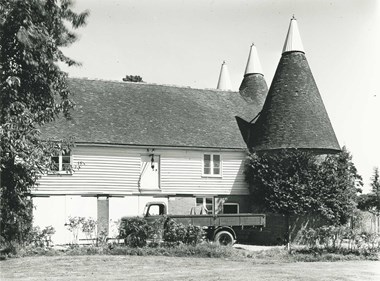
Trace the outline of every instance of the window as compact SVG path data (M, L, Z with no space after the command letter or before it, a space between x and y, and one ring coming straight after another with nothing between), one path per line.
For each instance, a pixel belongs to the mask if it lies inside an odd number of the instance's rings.
M69 151L63 151L60 155L52 157L53 166L52 170L57 172L61 172L66 171L67 173L70 169L71 163L71 152Z
M223 214L238 214L239 212L239 204L237 203L224 203L223 206Z
M220 176L221 174L221 156L218 154L204 154L203 159L203 175L209 175Z
M205 213L209 214L213 214L213 198L211 197L197 197L196 200L196 207L202 208L205 212Z
M165 205L161 204L153 204L148 206L148 209L146 213L146 216L152 216L165 215Z

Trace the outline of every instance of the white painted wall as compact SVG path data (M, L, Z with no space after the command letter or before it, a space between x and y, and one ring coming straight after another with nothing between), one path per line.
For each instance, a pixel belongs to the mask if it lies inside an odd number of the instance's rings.
M84 162L81 168L71 175L48 175L41 178L34 194L53 195L64 194L93 195L101 194L112 195L126 195L139 194L138 185L141 173L141 156L148 154L146 148L86 146L78 145L73 152L73 163ZM163 194L188 194L241 195L249 193L244 178L244 163L246 155L244 151L228 151L164 148L155 148L155 155L160 156L160 163L159 180L161 191L157 192ZM222 177L202 177L202 170L203 153L220 153L222 158Z
M68 220L68 216L79 216L97 218L97 195L105 195L110 196L109 200L110 236L117 236L117 229L115 222L123 216L142 216L146 202L156 201L167 202L167 196L193 195L197 196L244 195L249 194L248 187L244 180L244 164L246 155L244 151L164 148L154 148L156 165L160 164L159 168L149 175L153 177L156 182L152 185L151 178L144 179L148 189L139 189L139 180L142 175L142 156L151 154L152 150L148 152L146 148L111 146L95 146L77 145L73 151L73 164L80 162L85 163L71 175L44 175L39 181L38 187L32 192L34 196L51 196L49 197L34 197L36 208L34 213L35 219L35 224L43 227L51 225L58 231L53 238L55 243L70 243L73 236L64 225ZM206 177L202 175L203 153L221 154L222 177ZM159 189L156 183L158 179ZM78 238L86 238L82 235Z
M123 217L143 216L143 214L146 203L154 201L165 202L163 203L168 204L168 198L156 198L152 196L127 196L125 197L113 197L109 198L109 209L110 227L109 229L110 237L116 237L118 233L117 226L119 220Z
M242 151L201 151L183 150L179 151L173 150L162 152L161 159L161 186L164 193L186 194L219 195L227 195L231 194L238 195L248 194L248 188L244 176L244 165L246 154ZM210 177L202 176L202 168L203 154L209 152L220 153L222 161L221 165L222 169L222 177Z
M160 156L156 155L154 157L147 155L142 155L141 158L141 165L140 174L139 185L140 189L147 190L158 190L160 187Z
M52 237L52 240L57 244L69 243L73 242L73 234L69 231L65 225L68 221L69 217L81 217L97 219L97 197L65 196L52 196L50 197L34 197L33 202L35 208L33 212L34 219L33 224L34 226L38 226L42 229L47 226L53 226L56 232ZM86 238L83 233L79 233L78 239Z

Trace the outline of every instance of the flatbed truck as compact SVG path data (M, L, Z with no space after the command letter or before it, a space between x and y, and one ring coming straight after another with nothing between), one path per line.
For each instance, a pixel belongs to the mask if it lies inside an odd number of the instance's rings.
M266 219L265 214L244 213L232 214L194 214L193 209L189 215L182 215L168 214L166 204L162 202L150 202L146 204L144 214L145 219L150 223L165 216L179 223L186 225L192 225L201 227L206 231L206 236L209 240L214 241L222 245L231 245L249 235L252 230L257 229L261 230L265 227Z

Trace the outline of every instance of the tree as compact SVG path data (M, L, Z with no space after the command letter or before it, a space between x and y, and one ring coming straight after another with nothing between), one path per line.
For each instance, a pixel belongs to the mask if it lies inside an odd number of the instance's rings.
M337 225L346 223L355 209L356 194L362 184L359 176L348 151L344 148L342 152L336 155L318 156L310 152L295 150L282 150L278 152L268 152L260 154L253 153L249 155L245 174L252 196L254 205L258 211L269 211L285 215L288 219L293 215L314 214L320 216L332 224Z
M313 184L315 191L319 196L316 213L327 219L331 223L335 225L341 225L346 223L352 216L356 209L358 194L362 191L361 188L363 185L362 178L358 173L356 167L352 161L352 157L344 146L341 152L335 155L328 155L319 165L317 172L314 177Z
M71 31L84 25L89 12L78 13L72 12L72 4L70 0L0 0L0 88L1 114L0 118L1 154L1 209L0 234L3 240L8 241L16 240L20 241L24 240L31 227L32 217L31 213L32 202L29 196L31 189L35 187L38 177L51 168L51 157L60 151L69 149L70 141L59 144L41 139L39 128L46 123L51 122L62 113L69 119L69 111L73 106L67 84L67 74L61 71L57 63L61 62L70 66L79 64L65 56L59 48L68 46L77 40L77 35Z
M366 194L362 194L359 198L358 204L358 208L365 211L368 211L379 216L380 214L380 179L379 168L375 166L373 175L371 178L372 181L371 184L372 189L370 193Z
M144 82L141 76L137 75L126 75L126 77L122 79L125 82L138 82L142 83Z

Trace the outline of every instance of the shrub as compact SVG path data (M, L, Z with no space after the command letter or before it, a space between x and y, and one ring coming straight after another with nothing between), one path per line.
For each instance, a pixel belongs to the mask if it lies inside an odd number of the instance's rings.
M165 243L169 246L177 245L182 244L189 244L194 245L198 244L203 241L203 232L202 228L198 226L190 225L186 226L181 223L179 223L174 220L169 218L166 221L164 225L163 239Z
M317 244L317 238L316 231L312 228L306 229L308 228L302 228L300 232L299 241L296 242L300 242L298 243L303 244L309 247L315 247Z
M82 220L82 232L85 233L86 237L86 239L93 241L93 239L96 235L96 233L97 221L92 218L90 218Z
M204 233L203 229L201 227L192 225L188 225L187 229L186 230L186 234L184 242L187 244L196 245L202 242L203 241Z
M333 252L338 252L335 250L348 249L346 250L363 249L369 249L380 250L380 235L376 234L371 234L363 232L359 232L357 229L353 229L347 226L324 226L314 229L310 228L301 230L300 235L300 239L298 242L307 246L310 248L319 248L326 249Z
M168 246L173 245L177 245L181 243L185 243L185 241L187 233L187 227L181 223L177 223L177 222L170 218L168 219L167 219L164 225L163 239L166 243Z
M30 244L35 244L33 245L43 247L45 246L49 246L52 242L51 237L55 232L55 231L54 227L50 226L48 226L41 230L39 226L37 226L32 228L31 232L29 234L28 241L26 241Z
M119 230L119 238L124 239L126 245L133 247L142 247L146 245L149 232L150 228L147 222L144 218L136 217L129 218L125 217L121 219Z
M153 221L154 222L149 225L149 229L148 238L150 239L150 243L149 246L151 247L155 247L159 246L163 239L164 227L165 221L166 223L167 217L165 216L162 217Z
M73 235L73 243L77 245L78 241L79 230L82 224L85 220L85 218L83 217L72 217L70 216L68 220L69 222L66 224L65 225L68 229Z

